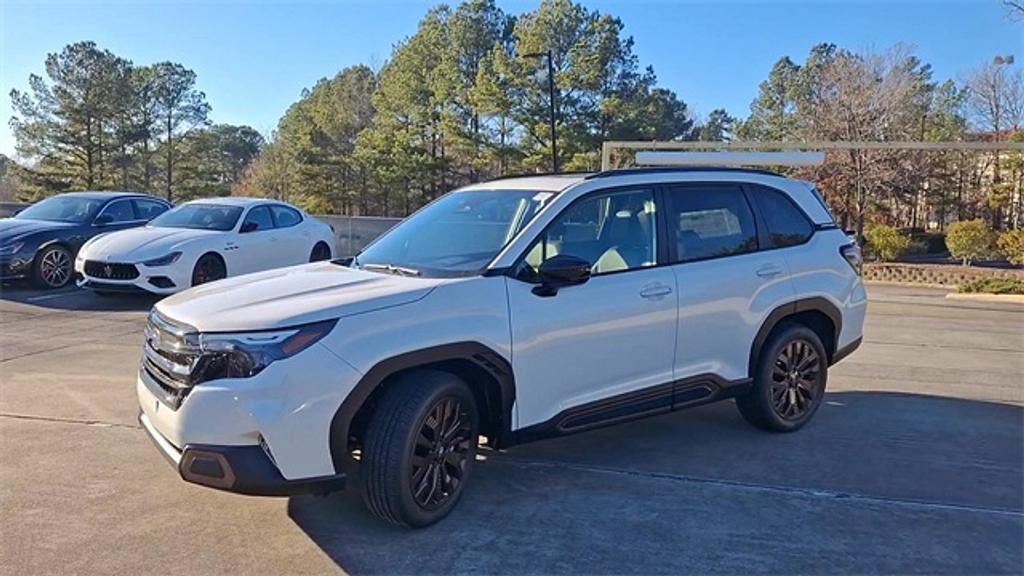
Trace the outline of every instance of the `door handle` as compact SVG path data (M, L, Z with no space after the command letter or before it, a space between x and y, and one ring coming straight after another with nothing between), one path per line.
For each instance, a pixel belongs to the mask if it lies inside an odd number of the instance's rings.
M644 287L640 292L640 296L649 299L658 299L671 293L672 291L671 287L663 284L654 284Z
M766 278L771 278L779 275L783 272L781 268L773 264L769 264L761 267L755 272L759 277Z

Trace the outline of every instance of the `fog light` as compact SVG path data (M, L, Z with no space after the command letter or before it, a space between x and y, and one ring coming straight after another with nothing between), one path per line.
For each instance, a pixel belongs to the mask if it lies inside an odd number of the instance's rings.
M209 452L186 449L179 466L180 471L184 479L199 484L221 488L231 488L235 482L235 476L230 465L222 454Z
M150 284L156 287L165 289L174 287L176 285L168 277L162 276L158 276L154 277L150 277L148 281Z

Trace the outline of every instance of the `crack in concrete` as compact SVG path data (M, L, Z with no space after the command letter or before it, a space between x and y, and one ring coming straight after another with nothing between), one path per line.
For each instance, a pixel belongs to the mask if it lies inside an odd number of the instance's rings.
M54 423L85 425L97 427L107 427L133 429L142 429L137 425L130 425L122 423L82 419L40 416L23 414L0 412L0 418L8 418L12 419Z
M678 482L707 485L726 488L804 496L807 497L855 501L883 505L894 505L904 507L967 512L1024 518L1024 511L1011 509L957 504L851 493L827 489L805 488L790 486L700 477L659 472L640 471L617 468L544 460L530 460L511 457L502 454L490 459L494 462L517 465L556 468L585 472L640 477Z

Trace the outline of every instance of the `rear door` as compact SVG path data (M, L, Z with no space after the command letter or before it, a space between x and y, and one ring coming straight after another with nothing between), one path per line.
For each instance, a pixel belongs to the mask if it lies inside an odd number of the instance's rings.
M677 380L713 375L726 380L747 378L751 345L765 317L775 307L792 300L794 293L785 259L779 251L768 250L759 236L755 212L742 185L731 183L688 183L667 187L665 212L669 254L678 289L679 311L674 373Z

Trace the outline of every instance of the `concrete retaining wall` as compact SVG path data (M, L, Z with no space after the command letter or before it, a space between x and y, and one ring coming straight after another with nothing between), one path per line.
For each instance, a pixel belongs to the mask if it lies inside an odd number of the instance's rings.
M954 287L971 280L986 277L998 276L1019 278L1024 279L1024 270L1018 269L1004 269L981 267L970 267L955 265L912 264L897 263L865 263L863 267L863 278L870 281L889 282L893 283L944 286Z
M352 256L376 238L402 220L398 218L364 217L323 215L315 217L333 226L336 240L335 257L347 257Z

